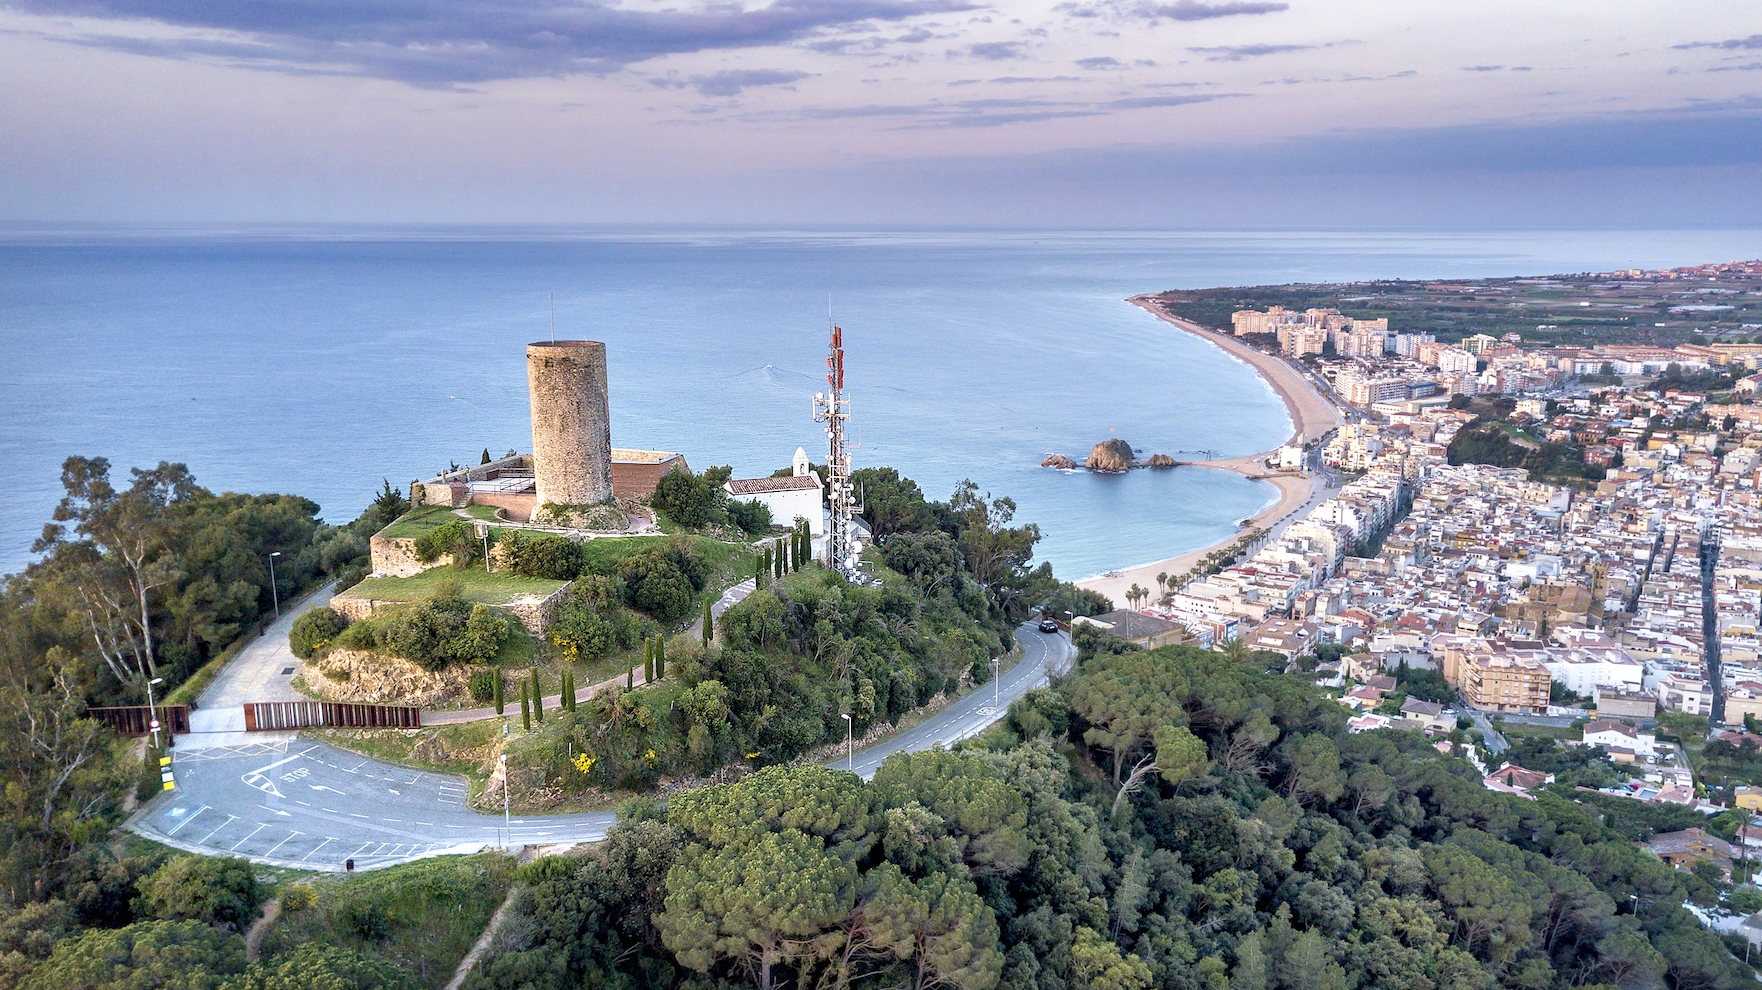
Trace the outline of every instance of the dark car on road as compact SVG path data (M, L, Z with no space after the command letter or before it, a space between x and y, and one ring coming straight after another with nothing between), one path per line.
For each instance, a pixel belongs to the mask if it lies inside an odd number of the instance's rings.
M1043 617L1040 622L1039 629L1042 633L1055 633L1059 631L1058 623L1053 619Z

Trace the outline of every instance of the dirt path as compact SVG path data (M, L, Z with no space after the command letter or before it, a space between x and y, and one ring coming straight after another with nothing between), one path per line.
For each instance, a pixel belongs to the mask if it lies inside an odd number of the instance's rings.
M518 893L522 889L520 885L516 884L511 886L503 902L489 921L480 937L459 963L453 975L443 990L458 990L475 967L478 961L488 949L500 928Z
M266 902L259 918L255 920L244 935L246 962L257 961L260 957L262 943L270 927L279 916L281 909L281 901L278 896Z

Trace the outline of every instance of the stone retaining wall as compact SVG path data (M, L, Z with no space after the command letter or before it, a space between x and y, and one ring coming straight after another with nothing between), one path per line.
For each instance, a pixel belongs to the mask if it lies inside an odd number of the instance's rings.
M376 576L401 577L411 577L428 569L451 562L446 558L438 558L435 562L424 564L417 559L415 551L415 540L407 538L388 538L374 535L370 540L371 573Z
M564 585L547 596L524 596L494 607L511 615L534 637L540 637L554 618L567 593L568 586ZM380 609L410 604L406 601L378 600L345 593L332 598L330 607L351 622L359 621L370 616Z

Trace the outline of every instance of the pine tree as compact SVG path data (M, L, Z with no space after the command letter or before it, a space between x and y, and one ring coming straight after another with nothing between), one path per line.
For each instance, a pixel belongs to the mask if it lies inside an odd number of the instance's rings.
M649 684L654 682L654 643L652 639L645 641L644 674L644 683Z
M480 463L486 465L490 463L492 459L488 447L483 449L481 461Z
M498 668L493 671L494 680L492 682L492 698L495 709L498 716L503 715L505 710L504 691L504 681L503 672Z
M665 678L665 643L662 634L657 634L655 638L655 669L657 681Z
M703 603L701 629L701 636L703 648L707 651L711 645L713 638L713 622L712 603L706 594Z
M531 732L531 718L529 694L529 688L526 680L521 680L521 710L523 726L523 731Z
M533 700L533 710L536 721L542 725L543 717L542 699L537 668L533 667L531 675L531 688Z

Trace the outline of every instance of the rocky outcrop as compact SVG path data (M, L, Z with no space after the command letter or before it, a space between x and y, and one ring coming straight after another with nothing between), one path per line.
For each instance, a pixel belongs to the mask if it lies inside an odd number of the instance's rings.
M431 672L410 661L373 652L336 648L323 657L309 663L303 685L307 693L321 700L358 703L412 705L425 708L449 707L468 697L468 683L471 667L456 664L438 672Z
M1108 473L1124 473L1134 465L1133 450L1129 443L1121 439L1113 438L1094 445L1085 463L1085 467L1092 471Z
M1134 450L1128 442L1122 439L1112 438L1095 445L1082 466L1091 471L1103 473L1124 473L1134 468L1144 468L1168 469L1179 466L1179 462L1166 454L1156 454L1145 460L1136 459ZM1065 455L1054 453L1044 458L1041 466L1073 471L1079 464Z

